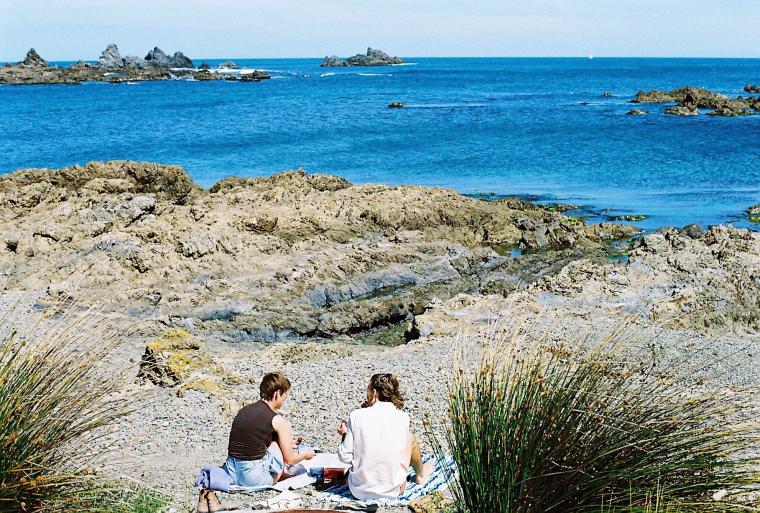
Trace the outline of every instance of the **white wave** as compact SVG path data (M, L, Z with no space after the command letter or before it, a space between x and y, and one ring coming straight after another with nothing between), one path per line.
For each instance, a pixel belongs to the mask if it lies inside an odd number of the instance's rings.
M392 76L392 74L384 73L355 73L356 75L363 76Z
M326 73L320 74L320 77L324 77L333 76L337 74L333 72L332 72L330 73Z
M391 66L410 66L417 65L417 63L411 62L409 63L391 64Z

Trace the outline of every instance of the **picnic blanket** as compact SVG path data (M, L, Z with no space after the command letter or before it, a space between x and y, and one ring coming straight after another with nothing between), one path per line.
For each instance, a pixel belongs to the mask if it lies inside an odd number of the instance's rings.
M423 457L424 462L434 460L434 468L428 480L422 485L416 484L414 470L410 469L407 480L408 482L404 493L397 499L361 501L367 503L373 503L384 506L405 506L411 501L440 490L445 489L456 474L456 465L453 459L449 456L440 459L430 455ZM358 501L351 493L347 483L326 489L320 493L320 499L336 502Z

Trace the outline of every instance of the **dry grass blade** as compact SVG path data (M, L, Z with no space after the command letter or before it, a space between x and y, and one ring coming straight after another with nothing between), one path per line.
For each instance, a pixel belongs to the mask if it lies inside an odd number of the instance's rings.
M460 510L469 512L524 513L631 510L648 507L653 496L678 505L677 511L746 511L748 505L737 505L732 496L743 493L756 482L757 457L746 454L748 444L758 444L758 425L741 421L746 404L733 391L717 389L703 392L689 388L680 380L664 374L650 375L651 365L627 356L623 358L619 349L634 347L636 328L628 328L625 320L607 332L594 335L573 332L562 345L546 340L545 333L556 332L556 328L517 320L463 341L458 367L449 386L448 431L442 438L429 432L439 455L450 451L458 465L458 479L454 491ZM716 504L709 499L716 490L730 490L726 501Z
M56 309L60 312L56 318L38 316L38 320L22 331L12 327L9 321L20 315L36 315L16 307L15 315L5 315L0 326L0 511L37 511L51 509L82 510L81 495L92 488L93 480L86 465L99 455L91 453L91 442L103 432L101 428L112 423L132 410L134 404L130 397L118 394L125 377L105 363L126 334L110 324L107 318L96 309L83 310L74 305ZM85 508L92 512L92 504Z

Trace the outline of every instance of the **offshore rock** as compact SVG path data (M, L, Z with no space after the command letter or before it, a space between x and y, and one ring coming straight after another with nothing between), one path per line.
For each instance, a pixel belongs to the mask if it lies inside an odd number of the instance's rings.
M343 61L335 55L326 57L321 64L322 67L335 67L358 66L385 66L399 64L403 64L403 59L396 57L392 57L380 50L368 48L366 54L358 54Z
M30 50L25 61L0 67L0 84L28 85L39 84L77 84L85 82L103 81L116 84L132 81L169 80L175 78L194 78L198 80L233 80L258 81L271 78L268 74L258 71L248 78L221 73L210 73L206 70L194 70L192 61L177 51L171 58L157 48L148 53L149 61L132 55L122 58L116 44L111 44L102 52L97 64L91 64L80 61L68 67L49 66L34 50Z
M322 62L320 67L344 67L349 65L339 57L335 55L326 56Z
M138 69L143 69L147 67L147 62L142 58L132 55L128 55L123 60L125 67L137 68Z
M170 60L170 67L175 68L195 68L192 60L185 56L181 51L176 51Z
M154 49L148 52L145 58L149 65L161 68L194 68L193 62L180 51L175 52L173 56L170 57L166 54L158 47L154 47Z
M744 91L748 93L760 93L760 85L748 84L744 86Z
M671 93L656 89L652 89L650 92L641 91L637 92L634 99L630 101L633 103L667 103L676 101L674 96Z
M198 66L198 70L206 71L211 69L211 65L205 62Z
M676 116L696 116L700 114L699 110L696 106L690 105L676 105L665 109L665 114Z
M641 109L633 109L629 111L628 110L627 115L637 116L646 115L648 114L648 111Z
M152 66L165 68L170 67L170 60L168 56L158 47L154 47L154 49L149 51L147 55L143 58L148 62L148 64Z
M48 62L39 55L33 47L27 53L24 60L18 64L26 67L37 68L44 68L49 67Z
M112 43L111 42L101 54L97 62L98 65L105 68L120 68L124 66L124 61L116 44Z
M238 65L233 61L227 61L220 63L217 68L224 69L239 69Z

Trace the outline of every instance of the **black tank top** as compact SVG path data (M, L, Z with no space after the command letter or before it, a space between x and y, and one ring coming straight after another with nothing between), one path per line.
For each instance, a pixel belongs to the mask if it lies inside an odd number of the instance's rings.
M262 401L242 407L233 421L229 440L228 455L243 460L249 461L262 459L275 436L272 421L276 415L268 405Z

